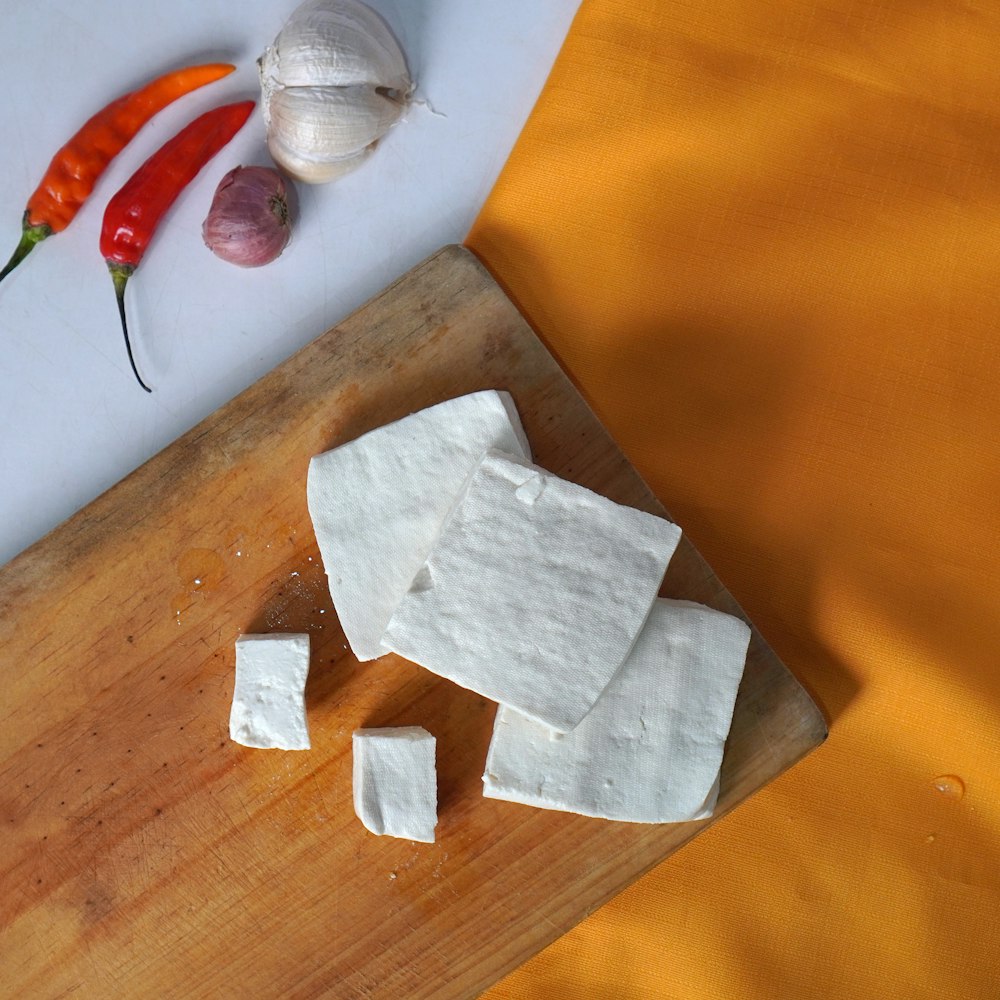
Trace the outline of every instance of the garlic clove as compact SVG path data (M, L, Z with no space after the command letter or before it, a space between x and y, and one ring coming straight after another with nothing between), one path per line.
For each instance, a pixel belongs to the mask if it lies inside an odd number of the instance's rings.
M271 124L268 133L268 148L275 160L295 177L292 165L282 158L283 150L296 151L299 158L315 162L333 162L354 157L386 133L402 114L403 106L400 102L367 85L337 88L297 87L273 92L270 103Z
M309 184L323 184L339 178L351 172L363 163L375 148L374 144L365 148L355 155L336 160L321 160L311 159L299 152L284 146L277 134L272 132L268 135L267 147L271 156L292 179Z
M327 86L336 87L369 84L408 95L412 87L403 52L388 26L378 13L356 0L311 0L297 8L270 48L262 56L260 66L262 81L278 87Z

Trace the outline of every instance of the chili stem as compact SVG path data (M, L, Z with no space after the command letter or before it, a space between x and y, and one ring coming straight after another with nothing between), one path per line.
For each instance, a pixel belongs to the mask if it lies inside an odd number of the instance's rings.
M141 387L148 393L153 392L140 376L134 359L127 327L125 308L124 295L126 284L134 269L132 266L116 264L108 264L113 281L128 358L135 377Z
M9 261L0 273L0 282L28 255L35 245L45 239L52 234L53 230L47 224L32 225L28 221L26 212L22 225L22 236L20 241Z

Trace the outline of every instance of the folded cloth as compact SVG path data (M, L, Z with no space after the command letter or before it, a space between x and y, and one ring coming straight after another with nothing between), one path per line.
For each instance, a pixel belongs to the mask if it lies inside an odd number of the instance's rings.
M467 241L563 363L623 449L781 657L811 690L832 721L827 743L490 991L488 1000L525 1000L541 996L609 996L618 1000L829 999L985 1000L996 996L1000 838L1000 683L995 632L999 620L1000 370L996 299L1000 142L1000 4L946 0L759 0L584 0L536 107Z

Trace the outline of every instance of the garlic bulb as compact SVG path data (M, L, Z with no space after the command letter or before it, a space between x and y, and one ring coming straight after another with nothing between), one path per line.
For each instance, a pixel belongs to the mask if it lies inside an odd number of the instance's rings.
M376 12L359 0L308 0L295 10L273 43L258 60L268 149L273 159L295 179L308 183L324 183L360 165L375 143L403 114L413 89L404 54L388 26Z

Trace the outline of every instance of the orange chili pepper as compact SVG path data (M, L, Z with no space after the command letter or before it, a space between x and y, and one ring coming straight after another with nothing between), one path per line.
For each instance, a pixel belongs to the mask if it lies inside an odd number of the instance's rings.
M126 282L140 262L160 220L182 191L208 161L230 141L245 123L254 107L254 101L244 101L212 109L196 118L152 155L111 199L105 211L100 240L100 250L106 261L113 280L127 353L135 377L144 390L151 391L139 375L134 361L128 334L124 304Z
M66 228L90 194L97 180L111 161L151 117L175 100L194 90L228 75L235 69L234 65L219 63L188 67L163 75L137 90L122 96L92 116L54 156L43 179L29 200L23 218L21 240L10 260L0 273L0 281L18 265L37 243Z

